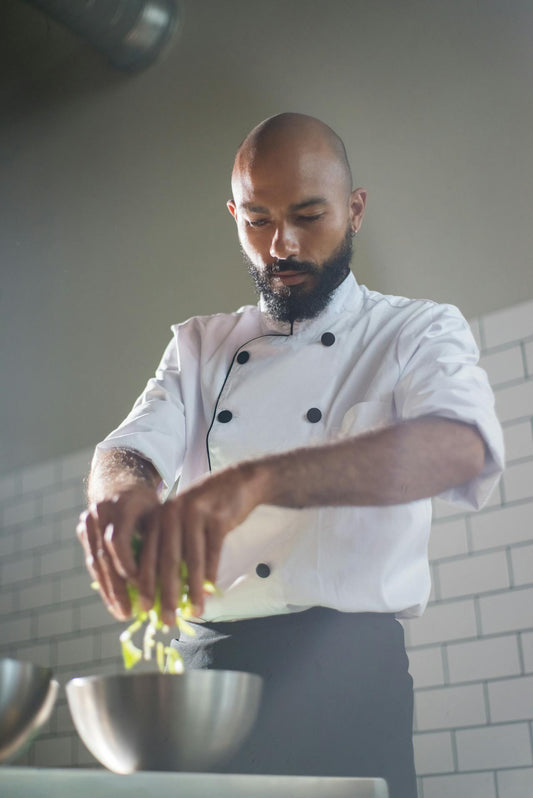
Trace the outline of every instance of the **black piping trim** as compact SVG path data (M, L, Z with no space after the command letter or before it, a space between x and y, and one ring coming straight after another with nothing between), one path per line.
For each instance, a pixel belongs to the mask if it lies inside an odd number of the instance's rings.
M209 436L215 420L217 412L219 401L234 364L236 357L240 350L248 344L256 340L267 337L289 337L293 335L293 328L294 322L291 322L290 332L286 334L282 333L270 333L254 337L241 344L235 351L226 374L222 385L217 397L210 425L206 434L206 448L209 471L212 471L209 447Z

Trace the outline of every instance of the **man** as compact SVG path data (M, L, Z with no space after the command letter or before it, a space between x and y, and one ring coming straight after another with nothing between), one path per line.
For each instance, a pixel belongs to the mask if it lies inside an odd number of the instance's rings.
M90 507L77 528L92 576L99 581L103 600L117 619L129 617L126 580L136 582L145 608L152 606L156 582L160 585L164 620L172 625L179 590L178 565L183 557L189 567L190 593L199 620L197 638L176 643L190 667L225 667L260 672L267 682L258 728L228 769L243 772L384 776L393 798L416 796L412 746L412 688L399 618L420 615L430 591L427 551L431 497L438 495L477 508L487 498L503 467L501 433L485 373L476 366L478 352L466 322L455 307L378 294L358 285L349 269L353 239L362 224L367 192L354 189L343 143L330 128L312 117L291 113L265 120L246 137L235 158L229 209L237 225L241 247L260 296L259 306L209 317L197 317L177 326L157 372L125 421L96 449L89 485ZM137 568L131 552L131 536L138 526L144 535L142 558ZM223 596L204 599L203 578L217 582ZM169 490L179 476L178 495L162 502L157 488L162 481Z

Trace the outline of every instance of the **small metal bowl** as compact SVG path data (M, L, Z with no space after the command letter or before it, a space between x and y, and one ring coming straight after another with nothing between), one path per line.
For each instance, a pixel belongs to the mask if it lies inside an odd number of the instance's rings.
M11 659L0 659L0 762L5 762L19 754L29 745L32 739L48 719L55 704L59 684L52 679L52 673L50 669Z
M81 738L91 753L109 770L123 774L141 770L170 771L206 771L228 759L240 746L251 730L258 712L263 680L257 675L235 671L191 670L181 674L146 673L74 678L66 686L67 698L74 723Z

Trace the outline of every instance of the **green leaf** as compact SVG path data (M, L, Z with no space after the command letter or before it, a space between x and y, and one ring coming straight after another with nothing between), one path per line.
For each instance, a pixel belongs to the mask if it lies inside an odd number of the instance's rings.
M164 649L166 656L165 672L173 674L180 674L184 672L183 660L179 652L175 649L169 646Z
M142 650L133 644L131 638L123 638L121 634L120 640L123 660L125 668L128 670L134 667L142 658Z
M163 623L161 615L161 598L159 586L157 586L154 604L151 610L146 613L141 607L138 588L131 583L127 583L127 590L131 605L133 621L119 636L125 669L131 669L142 659L151 660L155 648L157 668L160 672L175 673L182 673L184 669L182 657L176 649L155 640L155 633L160 630L165 634L169 632L169 627ZM196 631L185 619L193 616L193 608L189 598L188 570L185 561L180 562L181 594L176 614L176 624L181 632L191 637L195 637ZM135 532L131 542L135 560L138 564L141 555L143 539L140 533ZM206 593L210 595L223 595L212 582L205 580L203 586ZM142 627L147 622L143 635L142 649L134 644L132 638ZM98 582L92 582L91 587L99 589Z

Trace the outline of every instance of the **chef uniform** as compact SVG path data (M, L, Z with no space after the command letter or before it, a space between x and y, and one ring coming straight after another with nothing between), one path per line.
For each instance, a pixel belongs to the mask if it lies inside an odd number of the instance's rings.
M411 737L412 693L399 618L421 615L431 590L427 551L431 519L430 499L392 506L289 509L262 505L224 539L217 583L223 595L209 598L197 638L179 643L187 665L256 670L268 679L281 677L281 682L265 701L272 710L268 727L235 764L235 770L342 775L386 775L392 796L414 796ZM127 418L98 448L132 448L153 463L169 490L179 477L178 492L202 475L254 457L332 442L414 418L433 415L466 422L477 427L486 444L485 468L473 481L445 492L442 497L469 509L482 506L503 470L503 439L486 374L477 366L478 350L467 323L454 306L379 294L357 284L351 272L335 291L325 310L313 319L292 323L272 321L262 303L232 313L193 318L172 328L174 334L157 371ZM343 738L351 741L337 759L327 759ZM291 746L276 744L281 731L291 739ZM392 769L384 762L403 747ZM309 731L310 713L316 715L316 731ZM388 750L372 754L380 744Z

